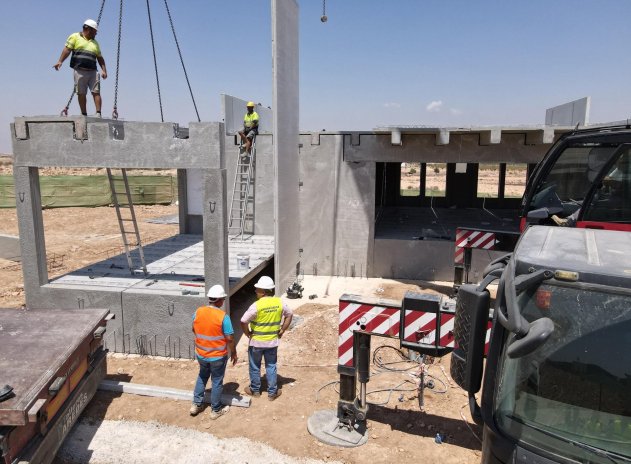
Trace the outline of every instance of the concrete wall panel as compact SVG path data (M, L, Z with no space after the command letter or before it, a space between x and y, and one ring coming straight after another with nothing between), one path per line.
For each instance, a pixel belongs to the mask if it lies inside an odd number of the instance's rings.
M372 271L373 261L375 202L375 163L367 162L352 163L342 162L340 155L339 180L339 194L337 199L335 219L336 231L336 275L354 276L370 275Z
M300 260L299 251L300 242L299 235L299 164L298 148L299 140L299 35L298 31L299 9L296 0L272 0L272 51L273 67L274 149L275 185L276 189L275 200L275 277L277 293L281 293L293 280Z
M188 296L162 295L148 294L141 291L127 291L122 294L122 304L125 309L124 329L126 340L126 350L137 353L144 348L146 354L180 358L187 358L192 351L193 334L191 330L194 311L206 303L206 299L203 295L198 297Z
M546 110L545 119L545 125L559 125L574 126L578 124L583 126L589 124L589 118L591 97L585 97L580 99L553 107Z
M85 140L77 138L76 127L72 119L61 117L49 118L17 118L12 128L13 138L14 162L17 166L99 167L152 168L223 168L223 158L221 157L223 138L223 124L215 122L191 123L188 132L188 138L180 138L176 136L176 125L171 123L131 122L123 121L87 120L87 136Z
M300 195L300 203L302 263L306 274L362 276L369 275L372 264L374 228L375 164L368 162L344 162L342 153L343 135L321 134L318 139L318 144L311 144L312 139L310 135L302 135L301 162L301 175L302 185Z
M339 158L341 154L342 135L320 136L318 145L311 145L311 138L309 134L301 136L302 147L300 151L301 169L300 177L303 184L300 188L300 243L303 250L301 262L306 274L317 275L334 275L334 265L336 254L335 198L339 191L338 178Z
M243 127L243 119L247 110L246 106L248 101L224 94L221 94L223 114L226 135L233 135L238 133ZM254 100L256 104L255 110L259 116L259 133L267 132L271 133L273 126L273 113L272 109L263 106Z

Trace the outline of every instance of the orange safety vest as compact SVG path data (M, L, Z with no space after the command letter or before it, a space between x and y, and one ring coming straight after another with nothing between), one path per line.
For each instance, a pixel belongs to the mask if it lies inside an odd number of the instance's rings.
M220 309L209 306L204 306L197 309L196 316L193 325L195 336L195 341L196 353L203 358L219 357L227 356L227 341L223 331L223 321L226 314Z

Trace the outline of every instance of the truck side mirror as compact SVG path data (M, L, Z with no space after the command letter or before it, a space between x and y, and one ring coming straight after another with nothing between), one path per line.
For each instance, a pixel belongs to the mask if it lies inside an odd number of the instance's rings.
M530 323L528 333L523 337L514 339L506 351L509 358L519 358L527 355L531 353L541 346L547 341L554 331L554 324L550 318L540 318Z
M476 285L467 284L460 286L456 307L454 327L454 337L455 347L452 355L450 373L455 382L462 388L472 395L480 390L482 378L485 341L490 309L490 296L487 290L479 290Z

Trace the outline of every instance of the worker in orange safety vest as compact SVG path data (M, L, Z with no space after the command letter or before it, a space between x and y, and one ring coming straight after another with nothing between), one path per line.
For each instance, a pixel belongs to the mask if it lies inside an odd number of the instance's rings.
M221 309L227 296L224 289L221 285L213 285L207 293L209 305L200 307L196 311L193 316L192 330L195 335L195 352L200 368L194 391L193 402L189 413L194 416L203 411L203 402L206 385L210 376L212 382L211 399L211 409L210 418L214 420L229 411L229 406L221 404L221 397L223 389L223 380L226 370L229 352L231 360L234 366L238 360L233 336L234 332L229 316Z

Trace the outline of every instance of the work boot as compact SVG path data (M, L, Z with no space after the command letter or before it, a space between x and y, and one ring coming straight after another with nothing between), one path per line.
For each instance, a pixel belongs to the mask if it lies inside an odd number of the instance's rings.
M189 411L189 412L191 416L195 416L198 415L203 409L203 407L200 403L199 405L194 403L193 403Z
M564 227L568 226L569 220L565 218L562 218L556 215L552 215L551 218L552 220L557 226Z
M268 399L269 401L273 401L277 399L277 398L281 396L282 392L283 391L279 389L276 393L272 395L268 395Z
M244 391L246 394L255 398L257 398L261 396L261 393L257 391L255 392L252 390L250 386L248 386L244 388Z
M221 416L227 414L229 411L230 407L227 405L222 407L219 411L211 411L210 416L210 420L215 420Z

